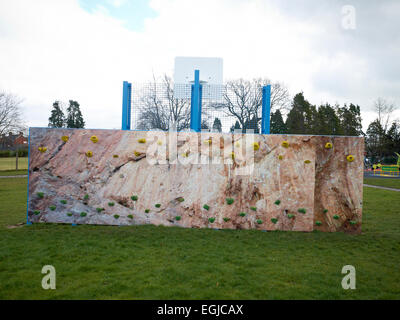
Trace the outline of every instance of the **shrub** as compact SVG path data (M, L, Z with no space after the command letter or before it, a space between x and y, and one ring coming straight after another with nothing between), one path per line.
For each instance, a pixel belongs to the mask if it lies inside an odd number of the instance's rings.
M258 219L256 220L257 224L261 224L264 222L260 219Z
M211 223L212 223L216 220L214 219L216 218L212 217L207 220Z
M60 203L63 204L67 204L67 201L65 200L60 200Z
M131 214L127 215L128 218L133 219L133 215Z
M280 205L281 201L279 199L274 202L276 206L277 205Z
M37 194L38 198L42 199L44 197L44 193L42 192L37 192Z
M230 218L225 217L222 219L226 222L230 221Z
M81 211L80 216L83 217L87 216L87 213L86 212L82 212Z
M73 215L70 211L69 213L68 211L67 216L72 216Z
M177 221L181 220L181 216L176 216L175 219Z
M320 221L316 221L316 225L319 226L323 225L322 224L322 222Z
M38 210L34 210L34 212L32 212L36 215L39 215L40 213L40 211Z
M279 221L278 220L277 218L271 218L271 222L275 224Z
M257 211L257 208L253 206L254 207L250 207L251 210L253 211Z
M113 217L116 219L119 219L120 216L117 214L116 213Z
M51 205L50 207L49 205L50 210L54 211L56 208L56 206L55 205Z
M133 195L132 197L131 195L131 198L133 201L137 201L138 200L138 196L137 195Z
M246 214L245 212L241 212L240 214L239 212L239 216L243 217L247 215Z
M209 210L210 209L209 205L205 204L204 206L203 204L203 208L206 210Z
M226 201L228 205L230 205L234 203L234 199L232 198L226 198Z
M149 213L150 211L150 209L145 209L145 213Z
M339 215L334 215L333 218L334 219L338 220L339 219Z
M290 219L294 218L294 214L289 214L286 216Z
M154 207L160 208L161 206L162 205L158 203L154 205L156 206Z
M323 212L324 214L328 213L328 209L324 209Z
M298 212L304 214L306 213L306 209L304 208L300 208L299 207Z
M108 202L108 205L112 207L113 206L116 204L113 202Z

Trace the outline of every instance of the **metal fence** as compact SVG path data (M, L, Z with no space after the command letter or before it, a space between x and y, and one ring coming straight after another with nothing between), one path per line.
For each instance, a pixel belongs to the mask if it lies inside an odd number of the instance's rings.
M229 83L219 86L200 83L197 97L195 84L174 84L170 79L166 78L162 82L140 83L130 84L124 81L123 114L123 120L122 129L139 130L162 130L166 131L172 128L172 124L176 125L176 131L205 130L217 132L232 132L236 129L246 132L263 133L269 133L269 100L270 88L264 87L249 87L242 83ZM263 125L266 130L262 130Z

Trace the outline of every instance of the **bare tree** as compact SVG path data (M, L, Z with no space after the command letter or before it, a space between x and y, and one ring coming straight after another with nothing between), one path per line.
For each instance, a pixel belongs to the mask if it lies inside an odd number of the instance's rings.
M166 75L165 74L160 85L154 77L153 80L149 85L149 91L144 93L141 99L141 105L137 128L143 130L159 129L167 131L172 124L176 124L177 130L180 131L189 128L190 124L190 107L188 99L179 99L174 96L174 90L171 78Z
M382 128L383 128L384 132L387 132L388 127L390 122L391 122L391 118L392 114L397 108L393 103L388 103L384 98L378 97L374 103L374 109L376 113L377 111L378 117L378 121Z
M0 92L0 135L10 132L23 131L25 128L24 124L21 118L21 110L20 105L22 100L16 96L5 92Z
M261 114L260 110L262 106L262 87L271 84L271 112L279 109L283 111L287 109L289 101L289 93L287 87L283 84L278 82L270 84L272 83L269 79L261 78L256 78L250 81L242 79L232 80L227 82L225 91L223 97L224 102L220 103L215 103L211 106L217 110L221 111L227 115L235 117L243 128L249 127L249 124L253 123L258 123L261 119Z

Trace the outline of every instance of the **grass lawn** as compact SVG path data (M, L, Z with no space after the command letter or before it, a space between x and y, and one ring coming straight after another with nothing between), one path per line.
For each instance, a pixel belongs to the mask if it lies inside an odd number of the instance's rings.
M400 189L400 177L399 179L391 178L364 178L364 184L368 184L372 185L388 187L393 188Z
M7 226L25 221L26 191L26 178L0 180L0 299L240 299L400 299L400 197L398 192L364 188L364 202L363 235L351 235L340 233L264 232L253 230L186 229L175 227L137 226L129 227L39 224L8 229ZM41 286L41 268L47 264L54 265L57 273L57 290L43 290ZM343 290L341 286L341 268L349 264L356 267L357 290Z
M4 171L0 171L0 176L8 176L23 175L27 175L28 173L28 171L26 170L6 170Z
M5 158L0 158L0 171L9 170L15 170L16 166L16 158L14 157L9 157ZM18 169L22 169L27 170L28 168L28 157L19 157L18 160Z

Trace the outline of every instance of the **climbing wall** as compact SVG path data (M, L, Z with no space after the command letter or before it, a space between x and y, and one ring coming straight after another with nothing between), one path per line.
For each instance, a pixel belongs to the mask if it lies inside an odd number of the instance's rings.
M363 162L364 138L351 137L201 133L174 133L110 130L60 129L30 128L28 221L34 223L38 222L87 224L132 225L150 224L196 228L217 228L306 231L343 231L357 233L361 231Z

